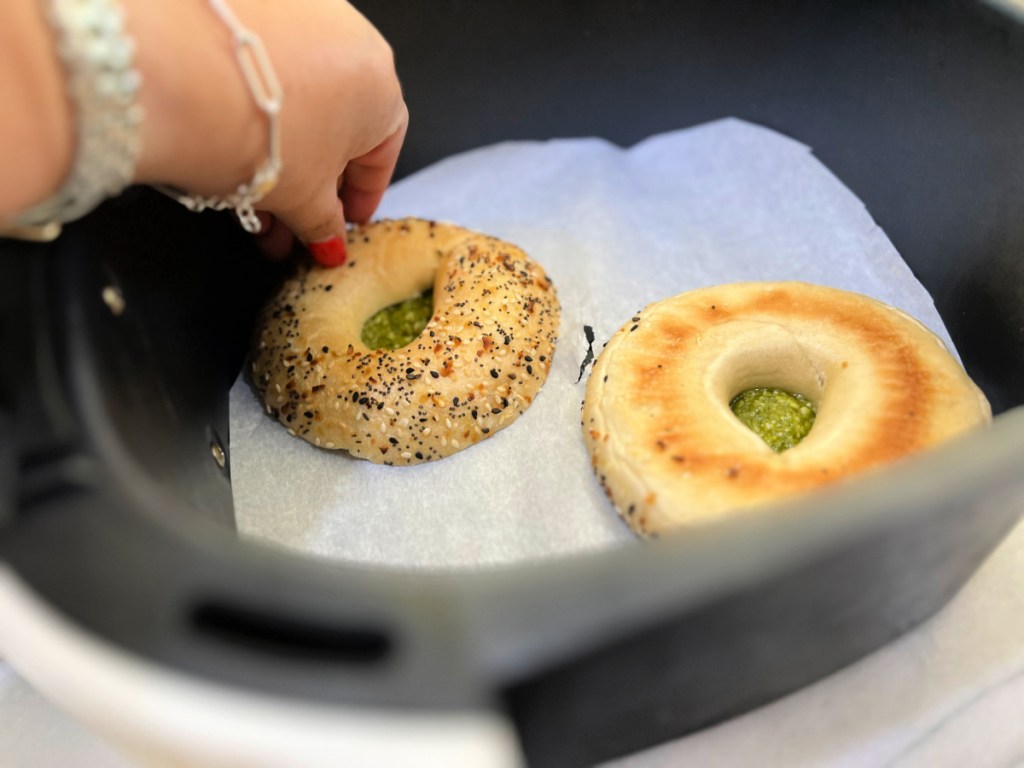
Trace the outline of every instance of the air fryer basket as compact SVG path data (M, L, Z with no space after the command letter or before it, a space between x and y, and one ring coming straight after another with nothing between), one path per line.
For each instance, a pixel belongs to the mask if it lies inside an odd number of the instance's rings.
M0 340L5 350L0 377L0 556L36 594L95 636L146 660L234 685L319 701L404 709L504 711L513 719L531 764L586 765L672 738L762 704L848 664L922 621L946 603L1017 520L1024 505L1024 95L1024 30L1003 10L974 2L594 2L398 4L366 0L356 3L393 43L413 121L398 173L409 173L449 154L504 139L599 135L625 145L655 133L734 114L804 141L862 200L932 295L969 370L998 413L991 431L860 483L782 509L768 519L567 560L473 575L417 575L301 560L238 540L233 531L227 396L242 363L255 309L277 275L226 214L191 215L148 190L133 190L73 226L53 245L0 242Z

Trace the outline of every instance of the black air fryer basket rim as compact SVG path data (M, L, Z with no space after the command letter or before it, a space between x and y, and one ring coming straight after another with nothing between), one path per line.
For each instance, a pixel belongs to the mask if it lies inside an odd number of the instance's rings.
M107 557L77 563L86 573L76 574L70 562L60 579L52 580L52 570L31 559L21 573L31 585L42 574L44 594L101 635L147 657L231 681L280 691L280 680L259 680L231 668L224 658L252 642L251 661L262 658L260 638L284 622L339 636L339 655L384 653L390 665L411 649L416 667L430 663L431 654L444 647L439 666L462 669L426 694L398 684L382 700L409 705L457 706L487 701L499 690L664 620L767 577L886 530L928 523L929 516L956 513L957 505L978 507L991 495L1010 493L1022 483L1019 455L1024 443L1024 408L998 415L992 428L870 478L753 520L739 521L696 535L681 533L655 543L477 573L406 573L353 565L306 562L274 550L239 541L230 531L201 517L150 479L119 439L94 358L85 305L100 295L94 284L92 291L67 296L67 334L74 404L92 449L111 481L99 509L77 521L94 533L99 525L133 534L132 559L137 563L147 550L173 549L169 562L205 566L164 571L152 585L152 602L172 605L164 629L182 643L180 648L147 625L154 617L120 609L118 600L74 602L91 578L113 593L138 591L141 584L120 579L118 572L132 574L131 565L118 563L119 546L106 547ZM352 687L307 688L302 683L289 692L344 701ZM32 531L53 543L40 548L57 552L67 549L67 526ZM380 692L374 682L354 698L371 703ZM284 649L283 654L312 652L300 630L298 647ZM73 274L79 262L67 262L60 274ZM60 504L63 514L74 514L74 505ZM75 284L89 282L88 269Z

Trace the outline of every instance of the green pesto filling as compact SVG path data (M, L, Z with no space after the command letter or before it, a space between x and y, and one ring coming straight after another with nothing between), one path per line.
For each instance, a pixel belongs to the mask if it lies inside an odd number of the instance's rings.
M420 335L430 319L433 311L432 291L428 290L420 296L408 299L389 306L377 312L364 323L361 333L361 340L369 349L397 349L407 345Z
M733 399L730 406L738 419L760 437L773 450L780 453L798 444L810 431L816 416L815 408L811 402L799 394L793 394L777 388L754 388L742 392Z

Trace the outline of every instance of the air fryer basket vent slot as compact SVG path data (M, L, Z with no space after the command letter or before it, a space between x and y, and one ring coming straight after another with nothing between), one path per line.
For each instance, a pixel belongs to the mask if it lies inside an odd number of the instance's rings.
M192 625L200 633L221 642L253 651L289 659L352 664L379 664L391 654L393 644L389 635L375 628L326 623L267 610L245 607L223 601L207 601L198 605L191 614Z

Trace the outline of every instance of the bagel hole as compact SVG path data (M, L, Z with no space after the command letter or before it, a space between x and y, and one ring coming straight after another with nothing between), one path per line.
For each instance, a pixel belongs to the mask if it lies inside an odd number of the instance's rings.
M433 312L433 292L429 289L419 295L392 304L376 312L364 322L361 332L361 342L370 349L397 349L408 345L420 335L430 320Z
M817 415L814 403L808 397L777 387L752 387L741 392L730 400L730 408L740 422L756 434L775 452L781 453L797 445L810 431Z

